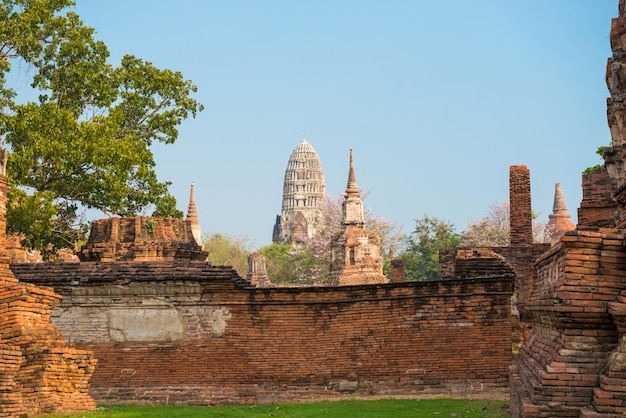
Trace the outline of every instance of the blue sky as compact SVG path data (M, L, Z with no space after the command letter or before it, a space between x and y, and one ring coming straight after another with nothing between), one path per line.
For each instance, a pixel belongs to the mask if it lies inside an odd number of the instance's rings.
M346 189L349 149L353 147L358 185L369 193L365 205L409 234L416 219L426 214L452 222L460 233L472 221L484 217L491 203L508 200L509 165L527 165L531 172L533 208L545 221L552 208L555 183L560 182L574 222L581 197L581 171L600 162L595 148L611 143L606 117L605 65L610 53L609 36L611 19L617 15L617 0L409 0L371 1L365 0L265 1L78 0L76 11L110 48L112 63L128 53L181 72L198 86L197 98L206 108L197 118L183 122L177 143L154 148L160 180L174 182L171 191L186 212L191 182L195 183L197 209L203 231L248 238L254 248L270 243L275 216L280 213L283 177L289 156L304 135L320 155L329 195L339 195Z

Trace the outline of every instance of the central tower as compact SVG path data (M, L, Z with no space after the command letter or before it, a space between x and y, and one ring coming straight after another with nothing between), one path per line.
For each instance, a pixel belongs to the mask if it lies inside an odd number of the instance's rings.
M325 186L324 175L318 154L313 147L303 138L290 156L284 178L282 207L281 214L277 216L273 231L273 243L290 243L302 241L313 236L315 232L315 222L320 213L320 207L325 197Z

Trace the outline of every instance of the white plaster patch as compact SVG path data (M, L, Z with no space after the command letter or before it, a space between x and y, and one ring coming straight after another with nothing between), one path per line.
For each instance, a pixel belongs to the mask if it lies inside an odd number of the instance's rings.
M109 311L108 320L109 338L111 342L123 343L124 342L160 342L164 343L181 341L185 338L186 330L185 324L179 312L175 308L159 307L153 307L139 308L129 307L127 308L113 308Z
M232 315L227 308L216 308L210 315L209 323L212 333L218 336L222 336L224 333L227 326L227 321L231 319Z

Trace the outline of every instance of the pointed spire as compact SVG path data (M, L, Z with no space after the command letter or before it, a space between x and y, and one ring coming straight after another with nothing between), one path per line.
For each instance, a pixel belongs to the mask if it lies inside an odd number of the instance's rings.
M192 224L198 224L199 222L196 209L195 198L194 185L192 182L191 186L190 199L188 208L187 219L188 220L192 222Z
M549 242L554 243L559 242L561 237L567 232L576 228L576 227L571 220L571 216L568 214L560 183L556 183L553 209L553 213L549 215L549 219L544 232L544 236L545 242Z
M553 213L562 212L567 212L567 208L565 202L562 192L560 183L556 183L555 187L555 191L553 209Z
M349 197L360 197L359 192L358 186L356 180L353 157L353 151L350 147L350 163L348 181L346 191L346 195Z

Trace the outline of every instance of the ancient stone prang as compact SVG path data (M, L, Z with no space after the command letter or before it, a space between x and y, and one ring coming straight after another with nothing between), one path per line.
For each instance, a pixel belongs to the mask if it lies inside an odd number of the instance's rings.
M324 175L318 154L312 146L304 138L290 155L284 179L281 215L277 216L273 232L273 242L279 243L295 243L312 237L315 233L315 224L320 214L320 207L326 197Z

